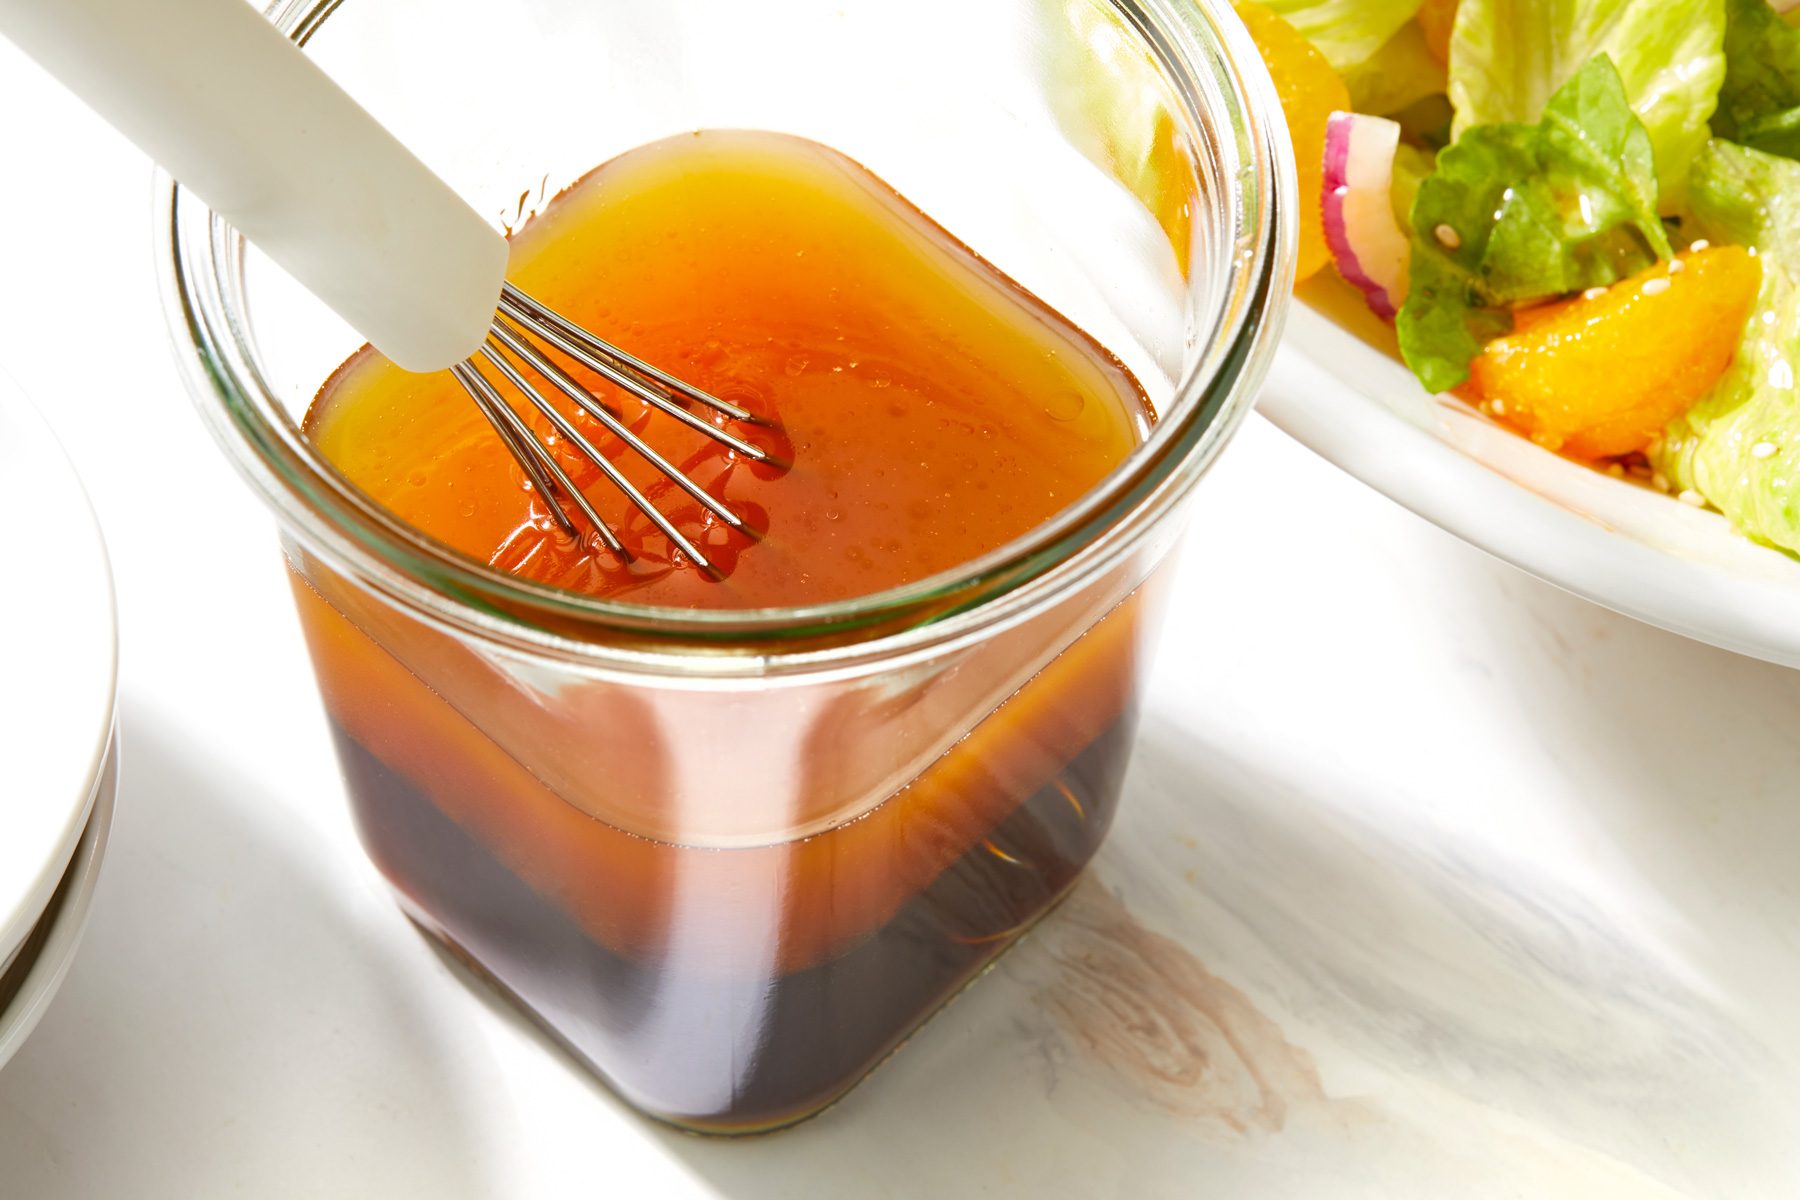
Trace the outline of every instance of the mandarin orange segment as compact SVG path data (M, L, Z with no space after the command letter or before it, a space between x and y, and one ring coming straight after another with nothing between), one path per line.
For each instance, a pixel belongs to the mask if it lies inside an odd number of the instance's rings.
M1459 0L1424 0L1418 12L1417 19L1423 33L1428 50L1440 64L1447 66L1449 61L1450 44Z
M1760 286L1761 263L1741 247L1728 246L1686 252L1603 290L1519 313L1512 333L1489 343L1472 364L1470 386L1478 403L1523 431L1540 444L1578 458L1605 458L1643 449L1675 418L1706 394L1729 364Z
M1246 24L1272 78L1287 121L1297 165L1300 203L1296 282L1310 277L1331 261L1322 226L1323 157L1327 122L1331 113L1352 107L1345 83L1319 51L1285 19L1258 3L1237 4L1236 11Z

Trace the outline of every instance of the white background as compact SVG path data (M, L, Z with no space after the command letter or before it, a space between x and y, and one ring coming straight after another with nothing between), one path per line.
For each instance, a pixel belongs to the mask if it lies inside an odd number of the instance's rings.
M1792 1196L1800 1193L1800 922L1800 676L1679 640L1566 597L1453 542L1254 421L1205 485L1122 821L1079 908L1061 912L843 1104L798 1131L739 1143L686 1138L643 1122L443 960L404 923L354 844L267 515L210 445L175 377L153 283L149 166L3 44L0 51L0 363L44 411L86 479L110 542L119 595L124 773L115 832L85 945L57 1005L0 1080L0 1197L1059 1196ZM1081 958L1117 943L1109 903L1172 965L1100 997L1116 1028L1065 1020L1084 1000ZM7 562L4 586L57 586ZM1210 988L1206 1003L1177 996L1182 979Z

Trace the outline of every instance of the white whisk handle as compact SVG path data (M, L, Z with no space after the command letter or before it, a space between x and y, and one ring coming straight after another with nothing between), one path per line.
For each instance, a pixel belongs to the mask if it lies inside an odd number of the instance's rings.
M508 253L502 237L244 0L0 0L0 30L401 366L418 371L444 368L477 352L493 320Z

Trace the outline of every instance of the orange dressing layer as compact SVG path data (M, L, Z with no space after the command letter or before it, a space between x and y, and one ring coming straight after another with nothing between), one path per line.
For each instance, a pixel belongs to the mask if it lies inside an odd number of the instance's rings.
M757 465L578 369L573 371L652 445L756 528L758 541L732 531L583 413L576 422L723 571L722 583L684 563L661 533L584 459L562 447L561 462L628 546L630 560L561 533L483 418L447 374L410 375L365 350L330 379L306 419L314 442L351 480L409 524L504 571L594 594L661 606L739 608L825 602L883 590L958 566L1044 522L1097 483L1142 438L1151 414L1131 374L1086 336L996 271L856 163L818 144L779 134L733 131L684 135L633 151L589 173L514 236L511 277L523 289L614 344L778 425L732 424L730 428L792 463L786 471Z

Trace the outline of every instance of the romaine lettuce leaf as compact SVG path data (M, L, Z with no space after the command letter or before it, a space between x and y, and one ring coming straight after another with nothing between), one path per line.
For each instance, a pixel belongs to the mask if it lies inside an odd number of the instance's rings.
M1726 0L1727 23L1724 44L1726 72L1711 127L1716 135L1766 152L1800 160L1800 30L1787 26L1766 0Z
M1651 458L1675 487L1695 489L1749 536L1800 553L1800 363L1800 163L1714 139L1694 162L1689 204L1701 232L1714 240L1756 247L1762 263L1762 287L1731 366L1709 395L1669 426Z
M1452 34L1448 90L1457 114L1453 136L1483 124L1537 121L1550 97L1595 56L1604 52L1614 60L1634 110L1648 132L1654 153L1665 213L1678 211L1689 165L1708 135L1707 125L1726 71L1722 45L1726 25L1720 0L1460 0Z
M1402 230L1411 229L1411 212L1420 186L1436 169L1435 152L1401 142L1395 152L1391 198L1396 223Z
M1047 31L1042 53L1055 115L1070 143L1142 202L1167 236L1180 274L1187 276L1192 242L1189 188L1189 152L1172 117L1173 101L1167 80L1116 9L1086 0L1038 0Z
M1261 0L1265 5L1289 21L1341 72L1350 71L1371 59L1418 11L1422 0Z
M1442 392L1463 382L1484 341L1510 329L1510 307L1613 282L1670 254L1670 245L1657 213L1657 186L1648 134L1629 108L1619 74L1604 54L1575 74L1549 101L1538 124L1500 124L1472 127L1437 156L1435 172L1421 183L1411 211L1411 289L1396 321L1402 355L1426 388Z
M1431 53L1422 30L1416 22L1409 21L1370 58L1341 72L1349 90L1354 111L1387 117L1427 97L1444 93L1447 85L1446 70Z

